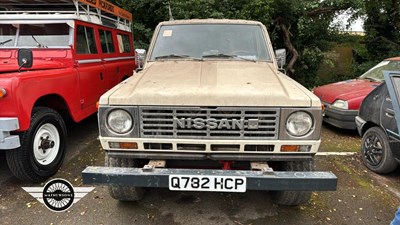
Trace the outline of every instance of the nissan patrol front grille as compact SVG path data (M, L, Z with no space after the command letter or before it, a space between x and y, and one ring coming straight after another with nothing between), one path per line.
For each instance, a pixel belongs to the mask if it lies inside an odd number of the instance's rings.
M243 109L224 107L156 107L145 106L139 107L140 123L140 137L145 138L203 139L261 139L276 140L278 135L279 119L280 114L279 109L265 108L243 108Z

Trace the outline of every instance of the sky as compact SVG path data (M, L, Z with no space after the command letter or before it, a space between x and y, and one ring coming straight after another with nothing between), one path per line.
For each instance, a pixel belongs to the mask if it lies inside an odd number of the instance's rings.
M348 25L348 19L352 16L350 15L345 13L340 15L339 15L335 18L333 23L336 24L340 25L340 26L343 30L344 31L364 31L363 28L363 21L362 19L358 19L358 20L352 22L350 27L349 28L345 27Z

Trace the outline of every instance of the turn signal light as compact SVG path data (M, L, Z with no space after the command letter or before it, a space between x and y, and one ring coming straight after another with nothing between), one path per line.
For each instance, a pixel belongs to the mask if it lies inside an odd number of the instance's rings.
M7 93L5 89L4 88L0 88L0 98L3 98L6 94Z
M109 142L109 146L110 148L127 149L138 149L138 144L135 142Z
M298 152L300 146L298 145L285 145L281 146L281 152Z
M311 146L309 145L282 145L281 148L281 152L310 152L311 148Z
M124 142L120 143L120 148L123 149L138 149L138 147L137 143L133 142L134 143L130 142Z

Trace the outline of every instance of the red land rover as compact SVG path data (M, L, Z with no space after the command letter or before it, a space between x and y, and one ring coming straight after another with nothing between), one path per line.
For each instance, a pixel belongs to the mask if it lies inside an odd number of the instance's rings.
M65 123L65 118L72 118L73 121L78 122L96 112L96 103L101 95L115 85L131 75L136 68L131 29L132 14L103 0L28 0L12 1L0 0L1 9L6 9L0 12L0 150L5 150L8 165L13 174L20 179L38 182L46 179L57 172L63 161L65 153L67 133Z

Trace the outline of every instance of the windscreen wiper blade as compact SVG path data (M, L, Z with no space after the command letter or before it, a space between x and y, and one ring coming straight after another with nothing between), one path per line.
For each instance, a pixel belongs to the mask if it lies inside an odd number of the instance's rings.
M164 55L155 57L155 59L167 59L180 58L184 58L198 60L203 60L198 58L197 58L189 56L189 55L172 54L171 54L167 55Z
M11 41L12 41L12 39L8 39L8 40L1 42L0 41L0 46L5 44Z
M210 54L204 55L201 57L206 58L211 58L215 57L216 58L235 58L238 56L234 55L226 54L222 53L218 53L216 54Z
M381 82L381 80L375 78L369 77L365 77L362 79L364 79L375 82Z
M256 62L256 60L243 57L236 55L227 54L221 53L217 53L219 54L212 54L204 55L201 57L206 58L232 58L241 59L243 60Z
M32 39L37 43L37 47L42 48L47 48L47 46L43 44L38 41L37 40L33 35L31 35Z

